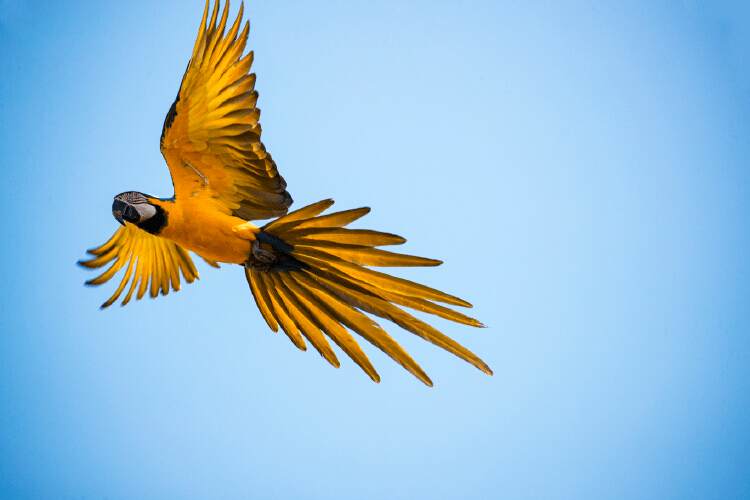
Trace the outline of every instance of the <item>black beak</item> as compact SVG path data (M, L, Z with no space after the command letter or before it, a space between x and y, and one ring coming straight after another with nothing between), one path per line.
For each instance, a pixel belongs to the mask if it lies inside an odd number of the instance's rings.
M125 222L123 218L123 213L129 206L123 202L119 200L114 200L112 207L112 212L114 217L120 224L124 226Z

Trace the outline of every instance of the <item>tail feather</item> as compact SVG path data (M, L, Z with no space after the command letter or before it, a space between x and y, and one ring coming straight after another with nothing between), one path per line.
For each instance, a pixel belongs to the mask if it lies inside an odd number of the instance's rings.
M364 313L386 319L457 356L491 376L493 372L479 357L447 336L398 307L403 306L469 326L483 327L479 321L435 302L471 308L468 302L423 285L363 267L368 266L402 267L440 265L441 261L390 252L374 248L378 246L402 244L407 240L393 234L343 227L369 212L369 208L354 209L320 216L322 212L333 204L333 200L324 200L286 215L264 226L262 230L293 248L287 253L274 248L280 262L292 257L307 267L246 268L246 275L257 304L270 327L277 332L279 324L295 345L304 350L303 335L324 358L336 367L340 365L325 336L332 340L375 381L379 382L380 378L369 360L347 328L380 349L429 387L433 383L417 363L383 328Z
M295 253L305 255L309 252L316 254L323 252L361 266L386 267L402 267L435 266L442 264L442 261L395 253L365 246L342 244L319 241L295 245Z
M277 219L264 226L264 230L276 233L285 231L285 228L280 227L283 225L290 225L287 227L293 227L293 223L315 217L334 204L334 200L328 199L329 200L324 200L289 213L288 214Z
M432 387L433 383L420 367L393 338L375 322L363 314L352 308L350 303L328 289L323 282L317 281L308 274L301 274L295 277L299 282L304 283L315 293L325 299L325 303L330 306L336 320L345 326L354 331L385 353L395 361L401 365L427 385Z
M326 302L322 301L290 273L290 278L297 283L296 289L299 293L300 301L311 319L317 324L318 328L330 338L357 364L368 374L373 381L379 382L380 378L369 359L359 345L335 317L331 312Z
M446 307L436 304L424 299L411 297L383 290L379 290L379 295L387 301L419 311L437 316L454 322L476 327L485 327L482 323L470 317Z
M279 273L279 276L272 276L278 288L281 296L287 305L287 309L291 314L292 318L298 326L301 332L320 354L323 357L332 365L337 368L340 368L340 363L326 338L318 328L308 318L304 308L297 298L298 293L294 291L296 284L292 279L288 277L288 273Z
M348 275L353 278L383 289L404 295L437 301L449 304L471 308L471 304L458 298L420 284L362 267L356 264L348 262L338 258L334 258L324 252L315 252L309 249L306 255L295 254L299 260L309 265L317 265L324 269L335 269Z
M372 247L403 244L407 241L399 236L391 234L368 230L336 228L310 228L295 230L286 242L292 245L301 244L311 244L311 242L322 242L364 246Z
M262 281L262 274L260 273L253 272L246 268L245 271L246 277L257 306L268 325L272 331L277 332L278 330L278 323L269 306L271 302L269 293Z
M261 279L269 294L270 300L269 309L277 319L281 327L292 342L302 351L306 351L306 345L296 325L289 316L284 303L276 289L273 277L267 274L261 273Z
M409 296L389 291L362 281L357 280L335 268L330 268L324 271L322 268L314 268L313 274L320 275L324 273L331 279L331 274L340 283L352 288L356 287L362 292L369 293L387 302L411 308L411 309L435 315L455 322L481 328L485 326L475 319L448 308L424 299Z
M296 225L296 229L316 228L320 227L331 228L341 228L357 220L371 211L370 207L363 207L361 208L347 210L305 220Z
M467 349L429 325L412 316L383 298L378 297L377 291L364 289L364 293L357 285L346 280L326 272L315 269L311 271L320 282L345 300L352 306L371 314L386 319L432 343L450 352L480 369L485 373L492 374L488 366L479 358Z

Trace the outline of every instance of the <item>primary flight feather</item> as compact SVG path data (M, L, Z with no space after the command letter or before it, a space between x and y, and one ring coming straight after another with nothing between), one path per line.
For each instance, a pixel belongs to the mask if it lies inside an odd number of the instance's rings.
M328 199L287 214L292 200L274 162L261 143L260 111L256 106L255 75L249 73L254 53L244 54L250 24L240 29L243 5L227 34L228 1L220 18L218 0L210 15L207 1L194 49L177 96L164 121L160 145L171 174L175 192L173 198L161 199L130 190L115 197L111 211L121 226L103 246L89 251L93 258L79 263L86 268L110 267L86 284L101 285L125 267L121 283L101 308L109 307L125 292L122 306L149 293L152 298L180 288L180 273L189 284L199 277L188 251L192 251L216 268L219 262L243 265L248 284L262 316L273 331L282 330L299 349L306 350L305 339L334 367L341 365L329 343L330 339L376 382L381 379L350 331L355 332L391 357L424 383L432 387L431 380L405 350L367 314L386 319L469 362L490 376L492 372L480 358L442 333L403 310L399 305L479 328L483 324L440 303L471 308L469 303L434 289L370 269L376 267L437 266L440 261L385 251L376 247L405 243L399 235L345 227L369 212L369 207L320 215L334 204ZM248 221L279 217L261 228Z

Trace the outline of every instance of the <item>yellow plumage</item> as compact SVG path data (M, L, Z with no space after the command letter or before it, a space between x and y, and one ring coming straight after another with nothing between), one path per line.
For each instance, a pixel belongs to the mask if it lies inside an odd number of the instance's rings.
M345 227L370 212L368 207L321 215L334 201L325 200L286 214L292 200L273 160L262 145L254 74L249 74L253 52L243 56L250 25L239 31L243 8L225 37L228 4L219 19L218 1L208 19L209 5L207 1L198 37L178 94L164 122L160 147L171 172L176 194L170 199L159 199L132 192L117 195L112 212L122 225L107 243L89 252L92 258L79 264L91 269L109 266L102 274L86 283L100 286L125 267L124 275L114 293L101 307L109 307L128 288L122 306L135 295L139 301L148 291L151 297L180 289L180 273L189 284L199 277L188 251L194 252L216 268L219 262L244 264L247 281L260 313L274 332L281 328L297 347L306 351L306 340L335 368L341 365L329 343L330 339L376 382L381 379L350 331L377 347L430 387L431 380L405 350L369 315L385 319L467 361L489 375L493 373L482 360L450 338L403 310L402 306L470 326L482 327L481 322L440 304L471 307L468 302L423 285L375 271L371 267L436 266L440 261L383 250L377 247L403 244L406 240L398 235ZM280 217L260 228L247 221Z

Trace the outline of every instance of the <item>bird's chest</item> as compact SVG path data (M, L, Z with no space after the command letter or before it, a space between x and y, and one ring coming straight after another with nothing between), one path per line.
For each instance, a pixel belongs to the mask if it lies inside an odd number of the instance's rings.
M188 205L169 212L168 224L160 235L201 256L214 261L241 264L246 261L251 251L251 243L246 239L242 239L232 228L245 222L244 220L215 211L204 207Z

